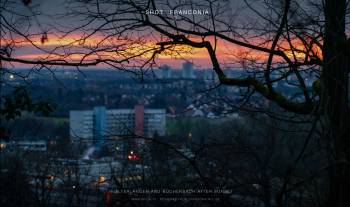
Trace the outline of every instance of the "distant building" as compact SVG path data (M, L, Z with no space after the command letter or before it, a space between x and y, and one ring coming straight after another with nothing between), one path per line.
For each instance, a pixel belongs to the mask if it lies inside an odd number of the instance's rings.
M72 139L93 140L92 144L98 144L102 142L105 137L112 136L135 135L151 137L156 133L161 136L165 134L166 114L165 109L144 109L144 105L138 105L133 109L107 109L104 107L95 107L94 110L76 111L70 111L70 135Z
M159 69L160 69L160 78L164 79L168 79L172 78L172 71L170 66L166 65L162 65Z
M207 69L200 72L204 73L203 74L203 78L205 81L210 83L211 82L217 82L218 80L217 74L216 74L214 70L210 69Z
M192 63L187 61L188 62L183 63L182 68L182 78L190 79L195 78L194 75L193 69L193 65Z
M18 149L28 151L46 152L47 150L47 141L43 140L37 140L35 141L29 140L25 141L17 141L10 144L10 146L14 148L14 149Z

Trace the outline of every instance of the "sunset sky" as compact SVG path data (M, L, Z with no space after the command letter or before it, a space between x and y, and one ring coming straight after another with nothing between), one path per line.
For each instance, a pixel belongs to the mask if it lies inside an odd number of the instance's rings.
M25 41L18 44L19 48L14 55L18 58L30 60L47 59L57 59L59 56L52 54L45 53L43 50L51 51L53 49L61 46L72 45L75 47L80 47L81 43L75 41L81 37L81 34L78 33L64 38L60 38L52 34L48 34L48 39L45 43L41 43L41 36L34 37L31 43ZM174 68L180 68L183 62L188 60L194 63L196 67L202 69L211 68L211 63L207 51L204 49L193 48L189 47L179 46L179 50L182 51L179 55L173 52L165 52L157 56L157 64L161 65L166 64L171 66ZM218 41L216 54L222 64L230 64L239 62L240 58L243 57L254 60L258 60L263 62L267 60L267 54L251 50L235 45L228 43L223 40ZM133 44L128 47L128 53L137 53L139 49L143 48L154 47L156 42L149 40L146 46L144 45ZM81 60L82 55L78 54L71 54L64 59L74 62ZM84 42L84 46L89 45L95 45L101 38L93 37ZM103 52L99 52L98 55L107 58L114 55L113 53ZM146 59L151 57L151 53L142 55L142 58ZM96 55L91 55L85 60L87 61L98 57ZM319 47L314 49L317 53L321 54ZM296 55L303 59L304 55L300 53ZM292 57L292 52L287 53L288 57ZM61 49L56 49L57 53L63 52ZM299 49L304 50L301 43ZM99 65L100 68L107 67L104 65Z
M42 10L42 15L38 16L37 21L30 28L31 32L38 34L29 37L30 42L22 37L15 37L11 39L6 39L1 41L4 43L14 40L18 47L13 55L17 58L29 60L45 60L63 59L73 62L80 61L87 50L81 49L82 47L107 48L115 47L115 45L121 44L120 40L116 40L112 37L100 43L105 36L100 34L93 35L82 42L81 38L87 35L86 31L81 31L77 30L69 34L64 36L62 32L58 32L58 28L66 26L70 24L73 25L79 24L79 21L54 17L61 17L68 5L64 3L64 0L59 1L49 0L33 1L36 9ZM192 48L183 46L177 47L178 53L167 51L157 56L157 65L167 64L175 68L180 68L183 62L187 60L193 62L197 68L211 68L211 62L205 49ZM243 58L266 62L267 58L267 54L247 49L222 40L217 41L216 54L221 64L231 67L235 64L238 64ZM142 43L128 43L127 47L123 49L122 55L129 56L156 46L157 39L148 36L142 38ZM98 58L107 58L118 59L114 52L99 51L101 52L95 52L84 59L86 61L92 60ZM145 53L140 58L145 60L151 57L152 53ZM298 49L304 51L305 49L300 43L294 42ZM288 44L281 43L279 49L284 50L288 48ZM48 31L46 41L42 41L43 35L43 31ZM260 39L249 43L257 45L262 43ZM296 58L303 58L304 54L300 53L296 53ZM21 12L28 12L26 7L18 8ZM320 55L320 48L315 48L312 50ZM287 50L287 56L294 57L291 52ZM270 47L270 43L266 43L263 47ZM96 67L107 67L102 64ZM214 43L213 39L205 39ZM59 55L71 53L69 55L61 56ZM201 41L200 39L192 38L195 40ZM23 66L18 64L18 68ZM51 53L55 49L54 54Z

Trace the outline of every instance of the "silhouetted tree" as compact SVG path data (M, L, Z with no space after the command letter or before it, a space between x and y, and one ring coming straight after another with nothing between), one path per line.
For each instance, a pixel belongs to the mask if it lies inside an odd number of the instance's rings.
M8 63L18 63L30 65L70 66L79 67L101 64L117 69L131 71L143 77L149 69L155 67L157 58L160 54L189 54L193 48L206 50L220 84L246 89L248 98L255 94L274 104L273 110L280 118L292 114L307 117L312 120L309 138L316 131L320 131L320 141L327 143L329 156L328 168L330 188L328 206L346 207L350 205L350 197L346 195L350 190L349 144L350 131L348 85L349 61L349 43L346 32L348 21L349 2L345 0L301 1L296 0L264 1L255 5L246 0L244 5L249 11L239 16L239 11L243 6L232 1L221 0L215 1L209 0L167 1L147 0L129 1L125 0L111 1L98 0L100 1L75 1L71 12L87 21L70 30L63 37L75 31L84 30L85 34L70 44L62 45L47 52L52 55L45 59L22 59L14 56L8 52L13 44L9 44L1 48L0 61ZM232 77L224 73L225 66L217 50L219 44L234 45L226 52L239 48L243 50L240 54L231 53L236 57L233 65L238 67L239 63L248 72L242 77ZM199 17L194 15L176 15L170 12L159 14L148 14L149 10L189 9L190 8L208 9L210 14ZM3 30L11 34L17 34L37 47L35 42L27 38L29 34L23 34L10 23L6 15L1 14ZM284 80L288 83L291 79L296 79L290 85L295 85L299 92L290 96L279 90L274 84ZM41 36L41 44L50 41L50 35L44 32ZM98 35L102 36L96 44L86 43ZM312 88L305 81L306 77L312 77ZM1 39L13 40L12 35L2 35ZM81 55L78 61L71 61L72 55ZM256 58L254 54L258 53L260 57ZM236 11L231 7L238 7ZM282 202L277 203L282 206Z

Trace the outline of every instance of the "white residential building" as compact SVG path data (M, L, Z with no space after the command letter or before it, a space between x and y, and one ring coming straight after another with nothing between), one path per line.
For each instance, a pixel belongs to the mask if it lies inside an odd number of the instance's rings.
M156 133L161 136L165 135L166 117L166 113L165 109L145 109L141 104L132 109L105 109L105 107L95 107L94 110L74 111L70 111L70 135L72 139L96 139L110 136L137 135L152 137Z

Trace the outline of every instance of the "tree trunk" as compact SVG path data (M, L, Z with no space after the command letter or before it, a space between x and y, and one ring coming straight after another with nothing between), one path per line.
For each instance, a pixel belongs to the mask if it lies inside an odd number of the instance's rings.
M328 206L337 207L350 207L350 198L349 194L350 190L349 143L350 136L348 128L350 128L348 120L349 111L348 110L348 84L349 60L345 53L345 43L346 41L345 26L346 0L325 0L325 18L326 22L324 31L323 66L321 81L322 85L321 106L324 117L323 117L327 127L325 131L325 137L329 143L330 151L330 157L329 180L330 188Z

